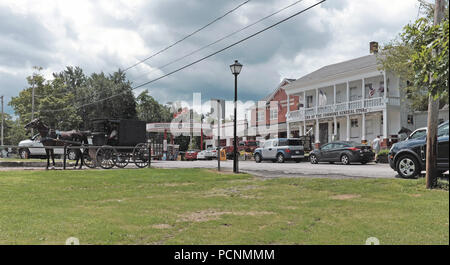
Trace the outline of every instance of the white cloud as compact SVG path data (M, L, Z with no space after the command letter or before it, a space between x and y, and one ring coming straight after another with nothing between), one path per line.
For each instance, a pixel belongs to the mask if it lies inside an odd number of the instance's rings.
M141 0L129 1L123 0L103 1L1 0L0 5L0 14L7 16L11 23L9 27L0 27L0 73L3 77L0 81L0 93L15 97L26 84L25 77L30 74L34 65L44 66L46 75L63 70L66 65L76 65L82 67L87 73L104 71L109 72L131 65L170 44L222 14L243 1L212 1L204 2L155 0L149 1ZM359 0L329 0L323 4L249 41L150 86L151 94L163 103L180 99L188 100L194 91L201 91L203 96L230 99L234 96L231 90L232 77L227 66L237 57L244 65L243 73L239 76L242 100L258 100L271 91L283 77L298 78L325 65L368 54L370 40L382 44L395 37L405 24L416 18L418 5L416 0ZM263 27L262 25L162 70L155 68L188 52L217 39L291 3L295 0L271 1L258 1L254 0L217 23L166 52L129 71L129 77L134 81L137 76L139 83L154 78L241 38ZM313 0L307 1L265 22L265 26L300 10Z

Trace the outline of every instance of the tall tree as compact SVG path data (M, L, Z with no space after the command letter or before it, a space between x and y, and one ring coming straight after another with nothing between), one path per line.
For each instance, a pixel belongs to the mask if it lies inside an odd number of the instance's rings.
M449 37L448 22L448 1L445 1L446 15L442 22L438 25L434 25L434 5L422 0L420 2L422 12L422 16L414 22L405 26L397 38L383 47L378 58L383 68L394 72L399 75L402 79L407 81L404 89L407 97L413 110L417 110L424 111L428 109L428 97L431 93L435 97L440 99L440 107L448 103L448 88L449 51L448 42ZM433 56L433 49L439 50L439 53ZM430 73L433 73L433 77L430 83Z
M158 103L153 97L149 95L147 89L137 96L137 106L136 104L137 115L139 119L148 122L170 122L172 118L172 115L169 108Z

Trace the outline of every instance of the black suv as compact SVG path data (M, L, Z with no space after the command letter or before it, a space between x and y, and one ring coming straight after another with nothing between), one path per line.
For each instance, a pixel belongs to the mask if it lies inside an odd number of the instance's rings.
M417 137L410 137L404 141L394 144L390 150L388 155L390 167L398 172L399 175L404 178L412 178L420 174L422 170L425 170L426 138L426 133L425 133ZM441 175L442 174L449 169L449 122L447 121L439 125L437 135L438 139L437 156L437 169Z

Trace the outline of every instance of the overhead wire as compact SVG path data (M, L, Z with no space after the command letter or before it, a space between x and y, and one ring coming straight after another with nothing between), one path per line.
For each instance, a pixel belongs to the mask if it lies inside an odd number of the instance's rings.
M131 90L134 90L155 82L187 68L194 65L215 55L224 51L241 43L262 33L303 13L321 4L327 0L322 0L305 8L277 22L260 30L225 47L207 55L199 59L185 65L170 72L136 86L132 87ZM129 92L129 90L101 99L88 103L80 105L74 107L77 109L88 106L111 99L117 97L121 95ZM41 112L55 112L62 111L67 108L51 110L41 110Z

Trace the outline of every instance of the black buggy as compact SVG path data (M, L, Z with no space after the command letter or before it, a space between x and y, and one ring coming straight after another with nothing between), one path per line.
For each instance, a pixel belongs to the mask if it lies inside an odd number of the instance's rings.
M92 146L89 150L89 152L85 152L85 165L91 168L98 166L104 169L110 169L114 167L124 168L130 163L134 163L137 167L142 168L148 166L149 160L149 145L146 140L146 124L144 121L134 120L97 119L92 121Z

